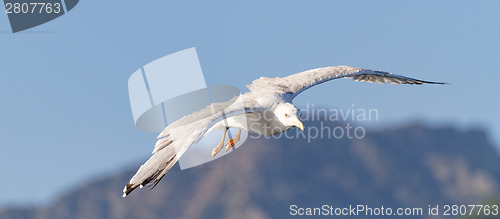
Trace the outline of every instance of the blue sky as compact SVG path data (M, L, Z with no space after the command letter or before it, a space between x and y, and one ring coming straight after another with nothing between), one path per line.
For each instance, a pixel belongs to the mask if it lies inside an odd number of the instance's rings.
M465 129L477 127L486 129L496 144L500 143L500 104L498 100L500 73L496 66L500 58L500 1L284 1L270 3L266 1L239 2L233 1L169 1L127 2L115 1L82 1L69 13L50 22L27 31L12 35L6 14L0 15L0 111L2 118L0 125L0 170L2 177L0 184L0 206L47 203L62 192L78 187L92 178L115 173L127 167L134 167L149 156L157 134L139 131L134 126L128 98L127 81L130 75L141 66L163 56L195 46L208 84L230 84L246 91L244 85L262 76L274 77L287 75L318 67L344 65L387 71L421 79L451 82L448 86L403 86L357 83L345 79L327 83L304 92L294 102L300 106L311 102L318 106L377 108L381 117L372 127L390 126L417 121L435 125L452 125Z

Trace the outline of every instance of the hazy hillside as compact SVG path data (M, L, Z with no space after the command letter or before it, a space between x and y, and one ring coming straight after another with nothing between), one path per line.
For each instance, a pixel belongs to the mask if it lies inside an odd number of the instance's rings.
M143 189L132 192L128 198L121 198L122 188L138 168L139 163L128 171L106 178L91 182L74 191L67 193L45 209L5 209L0 212L0 218L169 218L280 218L289 217L290 205L294 204L304 207L320 207L324 204L345 207L351 204L364 204L375 207L420 207L427 209L427 205L446 204L478 204L495 194L499 194L500 182L500 157L483 132L478 130L458 131L452 128L431 128L415 125L396 129L371 132L362 140L334 139L318 139L308 144L305 139L249 140L235 152L207 164L183 171L175 167L153 191ZM305 122L305 126L316 125Z

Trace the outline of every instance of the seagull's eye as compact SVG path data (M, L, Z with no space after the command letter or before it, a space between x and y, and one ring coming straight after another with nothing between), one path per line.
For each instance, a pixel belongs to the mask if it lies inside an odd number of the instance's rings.
M285 117L288 117L288 114L285 113L285 115L284 113Z

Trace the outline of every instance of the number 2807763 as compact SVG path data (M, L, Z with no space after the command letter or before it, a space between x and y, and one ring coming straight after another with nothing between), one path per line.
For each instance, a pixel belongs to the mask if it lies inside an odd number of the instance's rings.
M26 3L6 3L5 6L7 15L8 14L14 13L15 14L32 14L39 13L37 14L45 13L49 13L47 14L54 13L60 13L62 12L60 3L28 3L24 2Z

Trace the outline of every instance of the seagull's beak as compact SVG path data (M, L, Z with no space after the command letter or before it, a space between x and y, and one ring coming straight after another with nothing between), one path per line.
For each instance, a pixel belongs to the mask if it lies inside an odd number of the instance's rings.
M302 130L303 132L304 128L303 124L297 117L296 123L295 121L295 126Z

